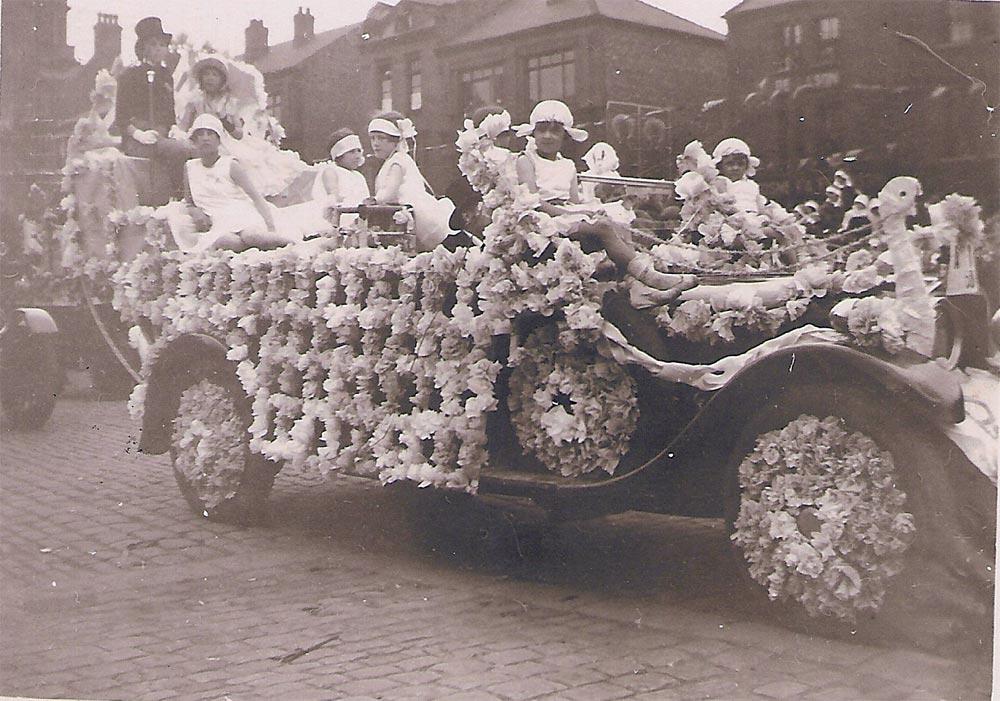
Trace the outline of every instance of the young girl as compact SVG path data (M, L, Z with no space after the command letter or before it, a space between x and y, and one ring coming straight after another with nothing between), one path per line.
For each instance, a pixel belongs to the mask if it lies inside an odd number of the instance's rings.
M760 194L759 186L752 180L756 167L760 165L760 160L752 156L749 146L743 141L737 138L728 138L721 141L713 150L713 159L718 167L721 175L726 179L726 192L735 197L737 209L758 214L767 201Z
M179 123L182 129L189 130L196 117L202 114L211 114L217 117L223 125L227 133L235 139L241 139L243 135L243 119L239 116L240 106L228 90L228 70L222 61L213 57L207 57L198 61L191 69L191 74L200 89L200 94L188 103Z
M188 161L185 167L185 185L186 199L206 213L211 220L211 228L185 247L197 251L213 248L222 248L239 251L254 247L262 248L274 248L293 241L276 233L271 207L260 195L239 163L231 157L219 155L220 144L225 130L220 120L212 114L202 114L195 119L190 131L190 138L199 157Z
M477 108L470 119L464 120L463 131L474 130L478 137L478 148L485 158L499 167L502 172L513 174L513 155L508 147L512 135L510 114L498 105ZM444 195L456 205L449 221L449 227L458 232L453 242L446 240L444 245L450 249L458 245L471 245L473 237L479 238L490 221L489 216L484 215L481 206L483 200L482 193L476 191L461 173L449 186Z
M588 169L584 174L588 174L617 177L621 174L618 171L620 164L618 154L611 145L604 142L599 142L591 147L583 157ZM586 201L602 201L609 200L620 194L620 189L613 186L602 185L594 183L584 183L581 187L581 196Z
M385 117L375 117L367 126L374 156L384 161L376 177L374 199L378 204L407 204L413 206L414 228L418 251L428 251L440 244L451 232L448 222L455 206L446 198L438 199L432 194L416 163L410 155L410 142L417 134L411 120L405 118L394 121Z
M539 210L552 216L557 216L574 213L566 204L579 204L581 200L575 163L561 154L565 137L581 142L588 138L588 133L584 130L573 127L573 116L567 105L557 100L545 100L536 105L530 115L528 124L521 125L516 128L517 136L530 137L524 152L515 162L519 182L527 186L530 192L538 194L541 201Z
M259 120L254 116L263 106L259 73L253 67L231 59L209 56L195 62L181 80L187 86L179 95L186 95L187 103L182 102L180 126L188 130L200 114L210 114L216 116L224 126L220 151L223 156L231 156L239 162L259 193L265 196L279 195L308 167L295 152L281 149L266 139Z
M312 196L313 200L321 202L326 206L338 205L348 207L353 207L359 205L371 196L367 182L359 169L365 162L360 139L354 132L346 128L341 128L334 132L329 139L329 150L331 161L321 166L313 185Z

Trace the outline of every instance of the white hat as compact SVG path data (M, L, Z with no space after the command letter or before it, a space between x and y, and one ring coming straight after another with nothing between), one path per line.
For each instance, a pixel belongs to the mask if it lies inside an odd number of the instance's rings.
M583 157L584 162L587 164L591 172L602 173L609 173L617 171L620 165L619 157L616 151L610 144L603 142L598 142L591 147Z
M204 113L197 116L188 132L189 138L193 138L196 131L203 129L211 131L217 134L221 140L225 131L221 121L215 115L208 113Z
M748 161L747 176L752 177L755 173L756 167L760 165L759 159L752 155L750 148L743 140L733 137L729 137L719 142L713 151L712 156L715 164L719 164L724 157L731 155L744 155Z
M536 124L543 122L555 122L561 124L572 139L579 142L585 141L589 136L586 130L575 128L573 116L568 106L563 102L556 100L545 100L537 103L530 115L528 124L523 124L516 127L516 135L522 137L532 135Z

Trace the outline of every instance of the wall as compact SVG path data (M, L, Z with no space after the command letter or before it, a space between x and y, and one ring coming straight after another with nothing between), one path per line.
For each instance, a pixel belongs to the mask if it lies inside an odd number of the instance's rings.
M605 100L641 104L666 109L664 113L654 116L667 126L667 132L649 131L640 126L630 142L637 146L630 151L625 143L618 143L622 130L606 124L602 137L617 147L624 164L632 154L632 169L623 168L631 174L666 178L674 173L674 157L691 139L704 138L698 123L702 104L724 92L726 63L724 43L676 33L646 29L610 22L607 27L602 27L594 51L601 57Z
M305 160L312 162L328 159L327 144L328 136L336 129L346 125L361 134L366 126L367 109L362 96L364 92L364 74L360 66L359 37L352 35L338 39L312 56L302 65L297 79L301 87L299 91L301 99L297 107L301 116L297 123L297 140L300 144L300 153Z
M907 173L940 181L942 159L957 159L978 154L985 170L996 171L997 143L985 119L985 103L979 95L969 96L969 81L897 32L920 38L962 70L987 82L987 101L994 105L1000 85L1000 46L997 42L1000 3L961 3L932 0L923 2L842 0L826 2L797 2L758 12L740 13L730 17L728 127L747 140L764 161L763 177L791 178L793 188L810 195L820 190L836 165L825 158L852 149L864 149L862 158L849 166L875 187L892 174ZM817 21L830 15L840 18L840 37L836 40L832 61L823 61L818 50ZM781 28L794 22L803 25L804 39L793 70L781 71L785 53ZM969 45L955 45L950 42L951 22L956 12L973 14L976 34ZM815 74L836 72L840 83L830 88L796 90Z

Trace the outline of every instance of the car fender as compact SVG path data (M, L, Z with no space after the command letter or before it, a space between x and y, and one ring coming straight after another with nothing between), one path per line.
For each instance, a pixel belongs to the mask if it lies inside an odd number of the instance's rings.
M212 336L204 334L186 334L171 341L157 354L149 370L143 408L143 419L140 436L139 451L149 454L161 454L169 451L171 424L176 414L180 391L191 383L196 376L208 366L224 365L230 362L226 359L227 347Z
M54 320L48 312L42 309L36 308L19 308L18 311L22 316L25 325L32 333L47 334L53 334L58 333L58 328Z
M868 391L873 401L884 406L887 412L929 419L929 425L961 422L964 418L964 400L957 373L926 359L894 359L890 361L844 346L827 343L816 343L791 347L771 354L744 368L724 387L716 391L709 400L670 445L643 466L649 478L661 485L660 494L674 494L679 501L672 506L673 512L691 515L714 515L721 487L722 470L749 420L760 410L797 385L817 383L861 386Z
M746 367L718 392L715 399L731 407L743 399L754 397L762 398L803 382L829 382L864 383L886 403L897 405L901 402L912 410L927 414L937 421L957 423L964 419L963 398L960 381L957 374L926 358L909 356L892 357L888 360L845 346L829 343L811 343L784 349L769 355Z

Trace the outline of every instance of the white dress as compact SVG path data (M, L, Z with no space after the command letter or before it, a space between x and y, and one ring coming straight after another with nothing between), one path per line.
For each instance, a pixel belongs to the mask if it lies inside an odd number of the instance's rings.
M318 204L321 210L327 207L337 205L345 207L356 207L371 196L367 181L361 172L345 168L332 162L319 165L312 189L312 200ZM323 179L326 172L332 172L336 175L338 195L335 202L332 195L327 192ZM358 217L354 214L343 214L340 220L341 226L350 226Z
M339 197L339 202L335 203L345 206L357 206L370 196L368 184L362 173L356 170L348 169L331 162L320 166L312 190L312 199L317 200L324 200L329 197L322 178L326 172L331 171L336 174Z
M244 133L242 139L236 139L226 132L221 137L220 153L231 156L240 162L252 183L263 197L282 193L300 173L308 167L294 151L282 150L255 132L254 123L238 100L227 93L213 99L198 91L184 109L190 120L204 113L213 114L221 120L227 119L236 124L242 124Z
M382 204L391 202L382 202L383 192L391 167L397 164L402 170L402 179L396 199L398 204L407 204L413 206L414 230L420 250L429 250L445 239L451 232L448 222L455 206L449 198L438 199L428 191L426 183L416 163L409 154L396 152L385 161L377 174L375 184L376 196Z
M555 200L566 200L570 200L572 182L576 174L576 167L573 161L558 154L554 160L542 157L533 150L526 150L525 154L530 158L534 169L535 177L539 198L544 202Z
M764 204L764 199L760 194L759 184L747 178L744 178L738 181L727 181L726 191L735 198L735 203L738 210L748 212L759 213L761 208Z
M246 232L265 233L267 225L247 193L232 179L231 168L234 158L221 155L212 166L206 167L200 158L188 160L185 166L191 195L195 204L211 218L212 225L208 232L200 234L193 249L200 250L210 247L220 235Z
M570 203L572 184L577 172L574 162L560 154L554 159L543 158L533 149L526 149L525 154L530 158L533 165L538 194L542 202L550 202L559 201L558 207L569 212L551 218L558 228L563 229L575 223L588 220L598 213L603 213L620 224L628 225L636 218L632 210L628 210L619 202L604 204L596 199L578 204Z

